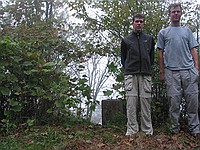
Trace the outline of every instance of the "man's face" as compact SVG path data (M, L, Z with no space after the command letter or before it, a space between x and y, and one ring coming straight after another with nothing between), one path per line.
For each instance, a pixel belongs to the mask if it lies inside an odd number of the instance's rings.
M172 7L170 10L170 14L169 15L171 19L171 21L172 23L179 22L182 14L181 9L180 7Z
M144 19L142 18L135 18L133 23L132 24L135 31L138 31L142 30L142 29L144 25Z

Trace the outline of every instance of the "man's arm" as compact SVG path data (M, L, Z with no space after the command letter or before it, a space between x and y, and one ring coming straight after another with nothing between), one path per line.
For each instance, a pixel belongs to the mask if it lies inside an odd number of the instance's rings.
M195 68L199 69L198 57L198 53L196 48L192 48L191 51L192 56L194 61L194 66Z
M125 62L127 55L126 57L127 53L127 50L125 42L122 40L121 45L121 63L124 68L125 68Z
M155 47L155 43L153 37L152 38L151 44L150 57L150 61L152 66L154 63L154 58L155 52L154 51Z
M158 59L160 71L160 80L163 81L164 79L164 62L163 53L163 49L158 48Z

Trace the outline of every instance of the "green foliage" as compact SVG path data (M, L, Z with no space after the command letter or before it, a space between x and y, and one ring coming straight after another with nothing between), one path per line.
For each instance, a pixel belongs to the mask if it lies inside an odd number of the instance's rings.
M40 52L35 52L31 45L24 42L19 42L6 38L0 40L1 54L1 58L0 62L1 66L0 71L1 82L0 87L0 91L1 103L7 104L6 108L4 111L5 116L13 121L13 118L16 122L20 121L17 119L27 118L31 117L36 116L37 119L46 112L48 108L55 108L54 104L59 100L63 100L67 99L67 103L62 102L62 103L71 106L74 102L74 100L69 98L66 93L70 90L64 86L70 85L68 77L58 70L56 68L55 63L51 62L47 62L44 60L39 58ZM62 108L65 108L64 104Z
M1 133L7 132L5 133L12 133L12 130L14 130L18 127L8 119L3 119L1 120L2 124L0 129Z
M85 97L89 102L91 90L86 83L88 81L84 78L79 79L70 74L68 75L62 71L69 63L78 61L80 56L81 55L76 55L75 44L64 39L63 33L68 32L65 30L61 30L62 24L59 24L59 20L53 17L53 10L61 4L60 2L56 1L45 2L45 6L44 2L28 1L19 1L13 1L13 4L7 3L6 7L1 7L2 14L0 21L3 22L3 19L8 21L3 23L0 41L0 85L1 111L3 115L0 119L6 118L2 120L3 126L2 130L9 130L8 128L21 123L25 123L29 126L57 122L54 116L57 117L71 114L70 108L77 108L77 105L82 102L81 97ZM13 24L7 20L12 19ZM7 17L12 15L12 18Z
M28 127L29 126L33 126L35 121L34 119L28 119L27 122Z

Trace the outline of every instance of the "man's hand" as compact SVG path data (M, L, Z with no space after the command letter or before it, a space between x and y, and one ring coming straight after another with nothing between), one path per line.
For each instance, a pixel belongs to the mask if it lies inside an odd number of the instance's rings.
M164 81L164 72L160 72L160 80L163 81Z

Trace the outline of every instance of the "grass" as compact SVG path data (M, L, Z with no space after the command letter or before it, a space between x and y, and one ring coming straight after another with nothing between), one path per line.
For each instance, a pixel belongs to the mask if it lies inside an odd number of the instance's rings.
M176 135L172 135L167 132L167 126L163 126L160 128L154 129L156 134L154 136L150 137L145 136L144 134L140 132L132 137L128 137L124 136L126 128L125 126L115 126L111 125L107 126L94 125L80 120L74 120L68 122L61 125L53 125L37 126L27 127L21 128L7 134L0 134L0 149L3 150L92 150L113 149L117 150L138 149L138 150L143 149L187 149L196 150L200 148L200 139L195 138L191 136L187 133L182 132Z
M27 129L24 131L17 132L2 138L1 137L1 142L0 149L3 150L23 150L25 149L30 150L35 149L33 150L51 149L61 143L63 138L63 134L60 132L58 127L51 127L47 126L45 127L35 127L28 129Z

